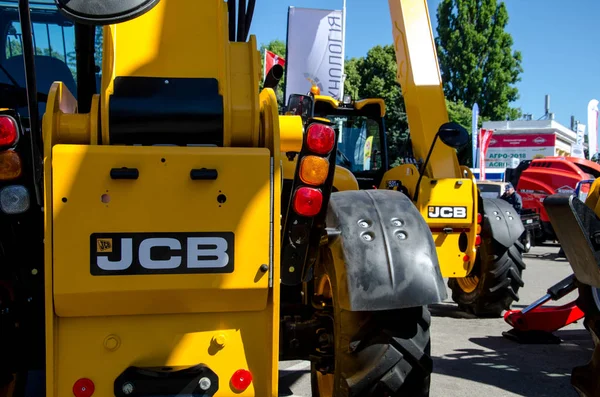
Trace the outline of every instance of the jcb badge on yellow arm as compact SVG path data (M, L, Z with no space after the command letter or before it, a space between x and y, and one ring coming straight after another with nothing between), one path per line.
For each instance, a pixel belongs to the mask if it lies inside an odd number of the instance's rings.
M428 218L443 218L466 219L467 217L467 206L428 206Z
M202 273L232 273L234 269L234 234L230 232L216 232L212 233L199 232L195 233L93 233L90 238L91 257L90 270L91 274L96 276L107 275L173 274Z

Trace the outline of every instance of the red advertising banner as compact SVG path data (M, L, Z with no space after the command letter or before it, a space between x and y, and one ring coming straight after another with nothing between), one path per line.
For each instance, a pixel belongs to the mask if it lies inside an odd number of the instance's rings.
M555 146L556 140L556 134L511 134L509 135L495 135L490 142L490 147L497 148L529 147L551 147Z
M489 130L481 129L479 136L479 141L480 159L485 160L487 151L490 144L492 140L493 130ZM481 161L480 166L480 180L485 180L485 168L486 166L485 161Z

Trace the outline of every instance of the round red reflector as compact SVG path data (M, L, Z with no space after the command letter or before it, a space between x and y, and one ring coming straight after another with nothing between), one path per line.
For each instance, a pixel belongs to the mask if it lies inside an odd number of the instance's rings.
M0 146L12 146L15 142L17 138L17 129L15 120L11 117L5 116L0 116Z
M466 262L470 261L470 257L467 255L466 254L463 258L463 261Z
M481 245L481 237L480 235L476 235L475 240L475 245L477 246Z
M477 223L481 223L482 221L482 215L483 214L479 213L477 215Z
M307 144L309 149L313 152L317 154L324 155L329 153L332 149L334 145L335 141L335 134L334 129L324 124L314 123L309 126L307 132Z
M294 195L293 203L293 207L294 211L300 215L310 217L317 215L321 209L323 197L321 191L317 189L313 188L306 187L302 187L297 189Z
M238 391L242 391L246 390L252 381L252 375L249 370L239 369L232 375L231 382L232 387Z
M74 383L73 390L73 394L77 397L91 397L95 390L95 386L91 379L85 378L81 378Z

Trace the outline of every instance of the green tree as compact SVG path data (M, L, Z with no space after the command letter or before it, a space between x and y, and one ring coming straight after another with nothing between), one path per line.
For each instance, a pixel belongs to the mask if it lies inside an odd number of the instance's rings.
M472 125L472 109L468 108L461 103L457 103L446 99L446 102L449 120L457 123L464 127L469 133L470 139L472 135L471 127ZM457 150L457 154L459 162L462 165L472 166L472 149L471 138L468 144Z
M265 45L261 45L260 49L261 65L261 79L264 72L264 53L266 49L285 59L286 55L286 44L282 41L277 39L272 41ZM276 92L279 105L283 106L284 101L283 94L284 96L283 89L285 85L285 73L280 81ZM262 79L259 83L259 87L262 91L263 85Z
M516 119L520 117L520 109L510 107L510 103L519 98L518 89L514 86L520 79L522 57L520 52L512 50L513 40L511 35L505 31L509 18L505 4L496 0L442 0L437 9L437 18L438 22L436 44L446 96L450 101L464 104L469 107L478 102L481 115L495 120Z

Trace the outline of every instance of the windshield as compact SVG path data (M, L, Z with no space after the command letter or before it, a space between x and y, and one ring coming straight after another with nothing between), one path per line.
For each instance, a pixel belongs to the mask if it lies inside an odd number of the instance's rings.
M74 25L65 18L55 9L31 9L33 40L35 50L38 92L47 93L52 82L52 75L65 82L70 90L75 90L75 59L74 36ZM16 5L12 7L6 5L0 8L0 26L3 37L2 44L4 50L0 61L7 71L21 86L25 87L22 41L22 32ZM3 71L0 77L0 82L7 84L11 82Z
M56 8L53 2L30 1L31 15L37 87L40 109L40 116L45 110L45 97L54 81L62 81L76 99L77 91L76 80L75 33L74 24L64 17ZM16 1L10 2L0 1L0 33L2 34L0 54L0 107L15 107L23 115L27 115L27 104L22 100L23 96L18 95L18 91L24 91L26 86L23 53L22 31ZM97 29L96 45L101 39L100 35L101 29ZM18 96L19 100L14 99Z
M381 153L380 126L377 121L365 116L345 115L329 115L325 117L331 121L339 134L337 158L336 164L346 168L353 172L375 171L381 169Z

